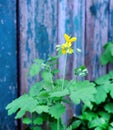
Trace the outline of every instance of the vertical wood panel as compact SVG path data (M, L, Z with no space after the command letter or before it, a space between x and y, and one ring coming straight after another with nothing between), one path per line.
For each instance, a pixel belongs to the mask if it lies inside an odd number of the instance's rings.
M109 1L107 0L99 0L101 1L96 0L94 1L86 1L86 44L85 42L86 50L85 58L86 66L87 66L89 71L88 78L88 79L93 80L97 77L98 77L106 72L106 68L100 65L99 57L102 52L102 46L107 42L108 34L108 9Z
M113 0L109 0L109 19L108 17L109 24L108 37L108 41L109 41L113 42ZM111 64L109 64L108 67L108 71L113 70L113 65Z
M16 67L16 1L14 0L8 1L10 0L1 0L0 3L0 130L15 130L17 124L13 116L8 116L6 111L5 110L6 105L10 102L15 98L17 97L17 92L16 81L17 76L15 75L17 74Z
M77 41L74 43L73 44L74 50L74 54L69 56L68 58L67 69L66 75L67 79L71 79L73 76L73 68L75 68L81 65L82 64L84 64L84 35L85 25L84 27L85 21L85 2L81 0L70 0L72 1L66 0L62 0L58 2L58 43L62 43L61 44L65 42L63 37L64 33L66 33L71 36L75 36L77 37ZM59 61L59 67L62 72L61 71L60 77L62 76L64 65L61 63L64 63L64 57L62 57ZM82 53L80 54L76 52L76 48L80 48L82 51Z
M21 74L21 93L24 93L29 87L35 79L28 78L28 81L26 75L29 67L35 58L39 57L40 58L47 59L48 55L49 55L54 52L56 41L57 29L56 31L57 25L57 0L34 0L28 0L26 1L20 0L19 5L20 17L19 15L20 21L20 48L21 54L20 52Z
M73 21L74 33L77 38L77 40L75 44L74 45L74 51L75 49L74 57L74 61L73 65L74 63L74 68L78 67L82 65L84 65L84 61L85 57L84 53L85 39L85 1L81 0L75 0L74 3L74 8L73 12L74 16L73 17ZM75 50L78 48L81 49L81 53L79 53Z
M66 68L66 79L72 79L74 77L73 70L75 68L83 64L84 64L84 37L85 25L84 27L85 21L85 1L79 0L62 0L58 2L58 43L62 44L63 43L65 42L63 37L64 33L66 33L71 36L76 36L77 38L77 40L74 44L73 42L74 52L75 50L74 54L68 56L68 58ZM71 117L74 111L73 107L71 107L67 105L67 111L64 116L65 120L66 118L65 123ZM59 60L59 67L61 71L59 77L62 77L63 72L64 68L64 62L65 56L62 56ZM82 53L80 54L76 52L76 48L80 48L82 51Z

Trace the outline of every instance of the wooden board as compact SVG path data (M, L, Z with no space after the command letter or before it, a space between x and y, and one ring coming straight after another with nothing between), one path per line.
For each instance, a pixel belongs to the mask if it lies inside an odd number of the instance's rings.
M15 121L13 116L9 116L8 117L7 112L5 109L6 105L10 102L15 98L17 97L17 78L16 61L16 1L14 0L1 0L0 3L0 130L15 130L17 125L17 122Z
M40 58L47 59L48 55L53 54L54 54L55 47L56 43L57 35L57 0L38 0L34 1L30 0L25 1L21 0L19 2L19 16L20 36L19 41L20 39L20 64L21 68L20 72L21 76L21 94L22 94L27 91L32 83L38 79L33 79L26 76L26 74L28 71L29 67L35 58Z
M88 74L88 78L89 80L93 80L101 75L105 74L106 70L106 67L105 67L100 64L100 62L99 58L102 52L102 48L105 43L107 42L108 38L108 9L109 1L107 0L99 0L101 1L96 0L94 1L86 1L86 29L85 36L86 34L85 47L85 62L89 72Z
M78 37L77 38L77 41L73 43L74 53L74 54L68 56L66 68L66 79L70 80L71 79L75 78L73 72L74 68L79 67L79 66L84 64L84 41L85 23L85 1L79 0L62 0L58 2L58 43L62 44L63 43L65 42L64 37L64 33L65 33L73 37L74 36ZM67 105L67 111L64 116L64 120L66 124L68 120L74 113L76 111L75 106L71 106ZM59 66L58 66L61 71L59 77L62 77L63 72L64 68L64 64L65 56L62 56L59 60ZM78 53L76 50L77 48L81 49L82 53Z
M16 15L18 22L18 37L19 57L18 62L20 77L20 94L25 93L29 88L38 78L33 78L27 77L27 73L30 66L35 58L42 58L46 60L49 55L57 53L55 51L56 44L60 44L64 43L64 33L77 37L77 42L73 43L73 47L75 51L73 55L68 56L68 61L66 67L66 79L70 79L74 78L73 69L83 64L85 64L89 71L87 79L92 80L106 73L106 67L100 65L99 58L103 50L102 47L108 40L111 41L113 40L113 1L111 0L78 0L18 0L19 4L17 5L15 0L1 0L0 3L0 62L0 94L2 97L0 103L3 104L0 108L0 115L1 113L0 122L0 130L3 129L14 129L17 127L14 127L15 121L11 117L7 117L4 108L6 105L8 103L17 96L16 79L17 73L16 66ZM59 64L58 66L61 71L58 77L62 77L64 65L64 57L59 59ZM70 112L65 116L66 118L73 114L75 109L71 109L67 107ZM80 48L82 52L80 54L76 52L76 48ZM108 70L113 68L110 64L107 69ZM16 6L18 6L18 14L16 11Z
M108 41L109 41L113 42L113 0L109 0L109 12L108 19L109 23L108 30ZM107 66L107 71L113 70L113 64L112 63Z

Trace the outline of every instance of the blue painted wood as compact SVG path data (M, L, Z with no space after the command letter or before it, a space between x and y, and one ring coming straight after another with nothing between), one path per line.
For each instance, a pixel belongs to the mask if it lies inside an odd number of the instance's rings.
M16 126L17 124L13 116L9 116L8 117L7 112L5 109L6 105L10 102L15 98L17 97L17 89L16 84L17 86L16 77L17 79L16 62L16 1L14 0L0 0L0 130L16 130Z
M48 55L56 53L54 52L55 48L57 36L57 0L33 0L35 1L29 0L25 0L27 1L20 0L19 3L19 14L20 38L20 59L21 71L20 69L21 75L21 93L27 92L25 91L28 90L30 86L34 81L38 79L33 79L26 77L26 73L28 72L29 67L35 58L40 58L47 59Z
M109 2L109 17L108 18L109 24L108 28L109 26L108 31L108 41L112 41L113 43L113 1L111 0ZM107 69L108 71L113 70L113 65L111 64L109 64Z
M85 24L85 1L81 0L62 0L58 2L58 43L62 44L62 43L66 42L64 40L64 33L66 33L71 36L75 36L77 37L77 41L73 43L74 53L73 55L68 56L68 60L66 67L66 79L69 79L67 80L74 78L74 74L73 72L74 68L78 67L79 66L84 64L84 40ZM64 119L64 120L66 124L68 120L72 115L73 117L74 112L76 111L74 106L66 105L67 107L66 114L65 112ZM64 68L64 61L65 57L63 55L59 60L59 65L58 67L60 68L61 72L59 76L60 77L62 77L63 72ZM82 52L81 54L77 53L76 49L79 48L83 51Z
M108 41L108 15L109 11L108 9L109 5L109 1L107 0L102 0L100 1L96 0L94 1L86 1L86 33L85 50L85 60L86 66L87 66L89 71L88 78L89 80L93 80L98 77L106 73L106 68L101 65L99 59L100 56L102 52L102 48L104 44Z
M19 0L19 31L20 37L19 35L20 57L20 68L21 68L20 72L21 76L20 78L21 94L27 91L34 80L38 80L38 76L36 79L32 79L26 76L26 74L28 71L29 67L35 58L39 57L45 59L51 54L55 54L55 48L56 44L61 44L65 42L63 37L64 33L66 33L72 36L77 36L77 41L73 45L75 50L74 54L68 57L68 60L66 74L66 78L70 79L74 77L73 73L73 69L85 63L89 71L88 78L89 80L93 80L97 77L106 73L106 68L100 65L99 58L102 51L102 47L108 40L113 41L113 35L113 1L111 0L102 0L98 1L98 0L93 1L77 0ZM9 1L11 0L1 0L0 3L0 62L1 60L0 69L0 95L2 95L0 102L3 102L3 108L0 107L0 113L7 113L3 109L7 103L16 97L16 50L16 25L15 21L16 13L16 0ZM5 123L2 123L2 128L8 129L9 126L12 130L15 122L9 117L4 116L1 114L0 123L1 126L1 120L4 120ZM61 71L59 77L62 77L62 71L64 67L63 62L64 64L64 56L59 60L59 64L58 66ZM71 116L74 109L69 108L69 105L67 108L70 113L65 116ZM83 52L80 54L76 53L76 48L80 48ZM7 126L6 124L7 120L11 120Z

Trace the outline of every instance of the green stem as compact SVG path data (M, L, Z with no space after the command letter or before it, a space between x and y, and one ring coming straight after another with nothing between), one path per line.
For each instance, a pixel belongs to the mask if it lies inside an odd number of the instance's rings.
M31 121L32 119L31 125L32 130L33 128L33 113L31 113Z
M63 77L62 86L62 91L64 88L64 83L66 71L66 67L67 57L67 53L66 55L64 65Z
M60 130L60 119L57 119L57 130Z
M50 79L52 84L52 89L54 89L53 80L52 78ZM49 67L49 72L51 75L51 67Z

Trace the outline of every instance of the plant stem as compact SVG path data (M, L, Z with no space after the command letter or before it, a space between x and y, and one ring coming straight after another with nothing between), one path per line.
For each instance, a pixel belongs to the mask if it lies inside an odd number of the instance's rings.
M62 91L64 88L64 83L66 71L66 67L67 57L67 53L66 55L64 65L63 77L62 86Z
M31 128L33 128L33 113L31 113L31 120L32 120L31 124Z
M54 89L53 80L51 76L51 80L50 78L52 85L52 89ZM51 75L51 67L49 67L49 72Z
M57 119L57 130L60 130L60 119Z

